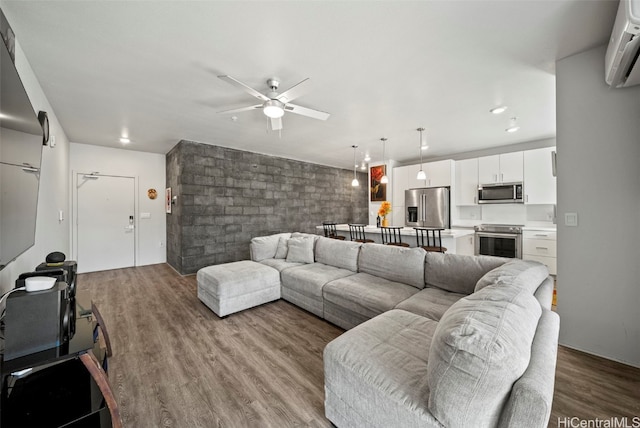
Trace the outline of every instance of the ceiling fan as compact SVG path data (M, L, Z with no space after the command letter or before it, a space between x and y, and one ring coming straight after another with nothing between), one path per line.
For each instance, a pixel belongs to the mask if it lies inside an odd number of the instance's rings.
M282 130L282 117L285 112L289 112L321 120L327 120L331 114L289 103L303 94L308 78L303 80L286 91L278 94L277 90L280 83L276 78L272 78L266 81L270 90L265 95L240 81L228 75L220 75L219 78L233 85L242 89L246 92L262 101L262 103L255 105L218 112L221 113L234 113L251 110L262 109L263 113L269 118L271 130Z

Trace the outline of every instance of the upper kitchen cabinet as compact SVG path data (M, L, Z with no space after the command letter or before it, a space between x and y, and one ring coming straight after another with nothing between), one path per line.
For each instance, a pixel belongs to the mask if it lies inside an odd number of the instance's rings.
M405 190L409 188L408 176L408 166L402 166L393 168L393 174L391 183L393 192L392 206L395 212L395 207L404 206L404 194Z
M523 151L481 157L478 160L478 178L479 184L503 183L516 182L522 182L524 178L523 165Z
M473 158L455 162L455 191L456 198L455 200L457 205L473 205L477 204L478 180L478 158Z
M451 186L455 169L453 160L443 160L441 161L431 162L424 164L424 170L427 177L425 185L422 187L438 187Z
M555 151L555 147L548 147L539 149L524 151L524 195L525 203L530 204L556 204L556 177L553 176L553 154Z

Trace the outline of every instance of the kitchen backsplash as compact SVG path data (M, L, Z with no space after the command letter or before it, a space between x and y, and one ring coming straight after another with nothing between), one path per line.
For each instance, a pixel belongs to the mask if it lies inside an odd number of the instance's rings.
M454 218L452 222L456 223L455 216L457 212L457 220L462 220L466 223L472 221L482 223L521 224L547 222L554 225L554 205L536 205L514 204L486 204L488 205L466 206L459 206L455 208L453 214Z

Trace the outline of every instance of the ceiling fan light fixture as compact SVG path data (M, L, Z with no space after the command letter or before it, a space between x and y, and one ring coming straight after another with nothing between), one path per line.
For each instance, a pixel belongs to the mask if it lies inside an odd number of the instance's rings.
M269 100L264 103L263 108L263 113L268 117L274 119L281 118L284 114L284 104L277 100Z

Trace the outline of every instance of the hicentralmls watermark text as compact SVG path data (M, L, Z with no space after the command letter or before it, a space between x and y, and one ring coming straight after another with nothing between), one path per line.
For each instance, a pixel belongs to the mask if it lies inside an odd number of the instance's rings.
M640 416L636 416L634 417L614 417L602 419L598 418L592 419L584 419L577 417L558 417L558 428L640 428Z

